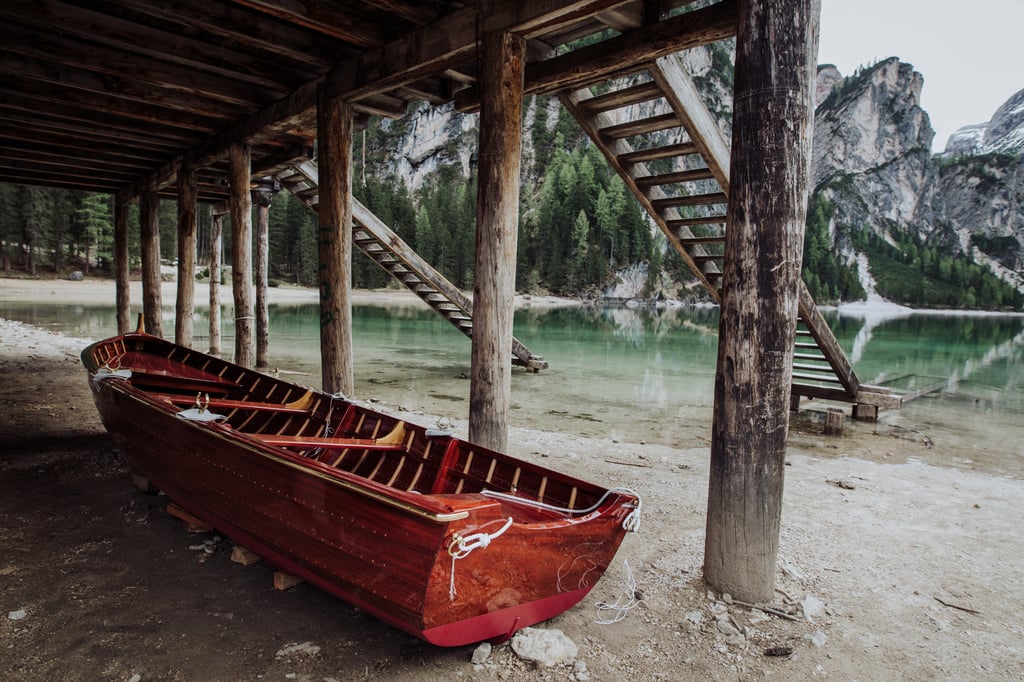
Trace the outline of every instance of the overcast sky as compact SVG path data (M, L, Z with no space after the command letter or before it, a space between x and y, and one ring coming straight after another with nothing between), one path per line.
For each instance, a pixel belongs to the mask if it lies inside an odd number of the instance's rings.
M977 0L956 3L946 0L822 0L819 63L834 63L844 76L851 75L858 66L871 64L891 56L911 64L924 78L921 106L929 115L936 134L932 151L942 151L950 134L963 125L986 122L1000 105L1024 87L1024 0Z

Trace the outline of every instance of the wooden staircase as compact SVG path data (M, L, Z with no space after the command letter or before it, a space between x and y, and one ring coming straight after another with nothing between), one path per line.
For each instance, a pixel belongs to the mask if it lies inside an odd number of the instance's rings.
M656 60L608 84L609 89L596 95L588 88L560 94L562 101L606 157L693 272L716 300L720 300L729 184L730 147L676 55ZM802 280L799 293L799 322L794 356L793 395L853 402L868 419L880 407L899 407L899 398L883 388L862 385ZM645 117L626 119L627 108L638 105Z
M415 293L432 308L465 335L471 338L473 326L472 301L421 257L392 230L357 200L353 200L353 244L374 261ZM318 203L318 173L316 163L302 159L274 176L282 186L292 192L316 212ZM535 355L517 339L513 338L512 363L535 372L549 367L543 357Z

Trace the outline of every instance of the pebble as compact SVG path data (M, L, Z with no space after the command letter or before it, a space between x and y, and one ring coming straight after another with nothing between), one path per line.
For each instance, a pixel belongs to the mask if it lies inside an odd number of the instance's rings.
M492 645L486 641L477 646L472 655L471 662L475 665L481 665L487 661L491 654L492 650Z
M27 611L23 609L13 611L9 612L8 616L9 620L17 621L22 619L27 616Z
M308 641L307 642L291 644L284 647L275 653L275 658L279 658L297 654L315 656L319 654L321 648Z
M520 659L532 661L544 667L550 667L572 663L578 655L578 646L560 630L556 629L547 630L535 628L523 628L513 637L511 644L513 651Z
M823 614L825 609L825 605L820 599L809 593L801 602L801 606L804 616L808 621L813 623L815 618Z
M701 625L704 620L704 616L702 611L698 610L694 610L689 612L685 616L686 620L695 625Z
M717 629L722 633L728 636L740 635L739 631L729 620L727 616L725 617L720 617L717 621Z
M142 678L141 674L137 673L135 673L129 678L127 682L141 682Z
M805 639L809 641L816 647L822 647L827 642L828 638L826 634L821 630L817 630L809 635L805 635Z

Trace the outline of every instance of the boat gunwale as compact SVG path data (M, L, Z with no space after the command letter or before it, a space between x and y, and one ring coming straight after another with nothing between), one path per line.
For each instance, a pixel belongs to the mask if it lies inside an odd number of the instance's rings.
M458 493L465 499L478 496L480 504L467 509L452 510L450 506L435 499L439 495L432 493L413 493L394 488L357 474L333 467L319 460L308 458L283 446L271 445L261 441L258 437L215 422L192 422L181 420L224 442L243 447L248 451L286 466L298 472L305 473L360 495L425 519L444 524L468 518L474 509L488 506L495 501L479 493ZM103 379L124 395L169 417L176 417L181 410L175 405L154 396L151 391L136 386L124 378L111 377ZM609 497L600 508L585 514L569 511L565 518L531 522L517 521L515 525L525 527L578 524L612 513L625 502L618 498L629 497L620 493ZM93 349L106 345L137 338L155 340L173 348L177 345L165 339L147 334L129 333L94 342L81 351L83 360L88 357L86 368L91 380L102 366L96 359ZM491 456L516 462L527 468L552 474L569 484L590 488L596 494L607 489L548 468L498 452L490 452ZM437 441L454 440L471 447L478 447L470 442L448 434L434 437ZM186 349L201 355L207 355L193 349ZM411 427L423 429L415 424L407 423ZM240 368L250 373L255 370ZM222 362L233 363L209 356ZM288 386L298 386L285 381ZM361 408L373 413L370 408Z

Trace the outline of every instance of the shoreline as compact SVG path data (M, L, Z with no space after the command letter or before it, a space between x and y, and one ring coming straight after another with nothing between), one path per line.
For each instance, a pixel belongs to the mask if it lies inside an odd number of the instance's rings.
M85 304L114 304L116 291L114 280L90 277L80 281L56 278L0 277L0 299L15 302L50 302L69 299ZM998 317L1024 317L1024 311L1002 311L920 308L912 308L883 300L817 306L820 310L833 311L840 316L853 317L877 322L914 315ZM694 308L717 307L714 302L699 302L665 301L654 304L623 302L607 303L597 299L585 299L546 295L516 294L515 309L543 309L560 307L597 306L640 308L690 307ZM388 287L379 289L352 289L352 303L358 305L374 304L428 307L409 289ZM318 289L288 284L268 288L268 301L273 305L312 304L319 302ZM194 306L201 309L209 306L208 283L197 281L194 292ZM165 281L160 284L163 307L173 305L177 294L176 281ZM129 292L131 305L137 307L142 302L142 284L140 280L131 280ZM221 306L232 305L232 286L224 283L220 288ZM472 300L472 291L462 292Z

